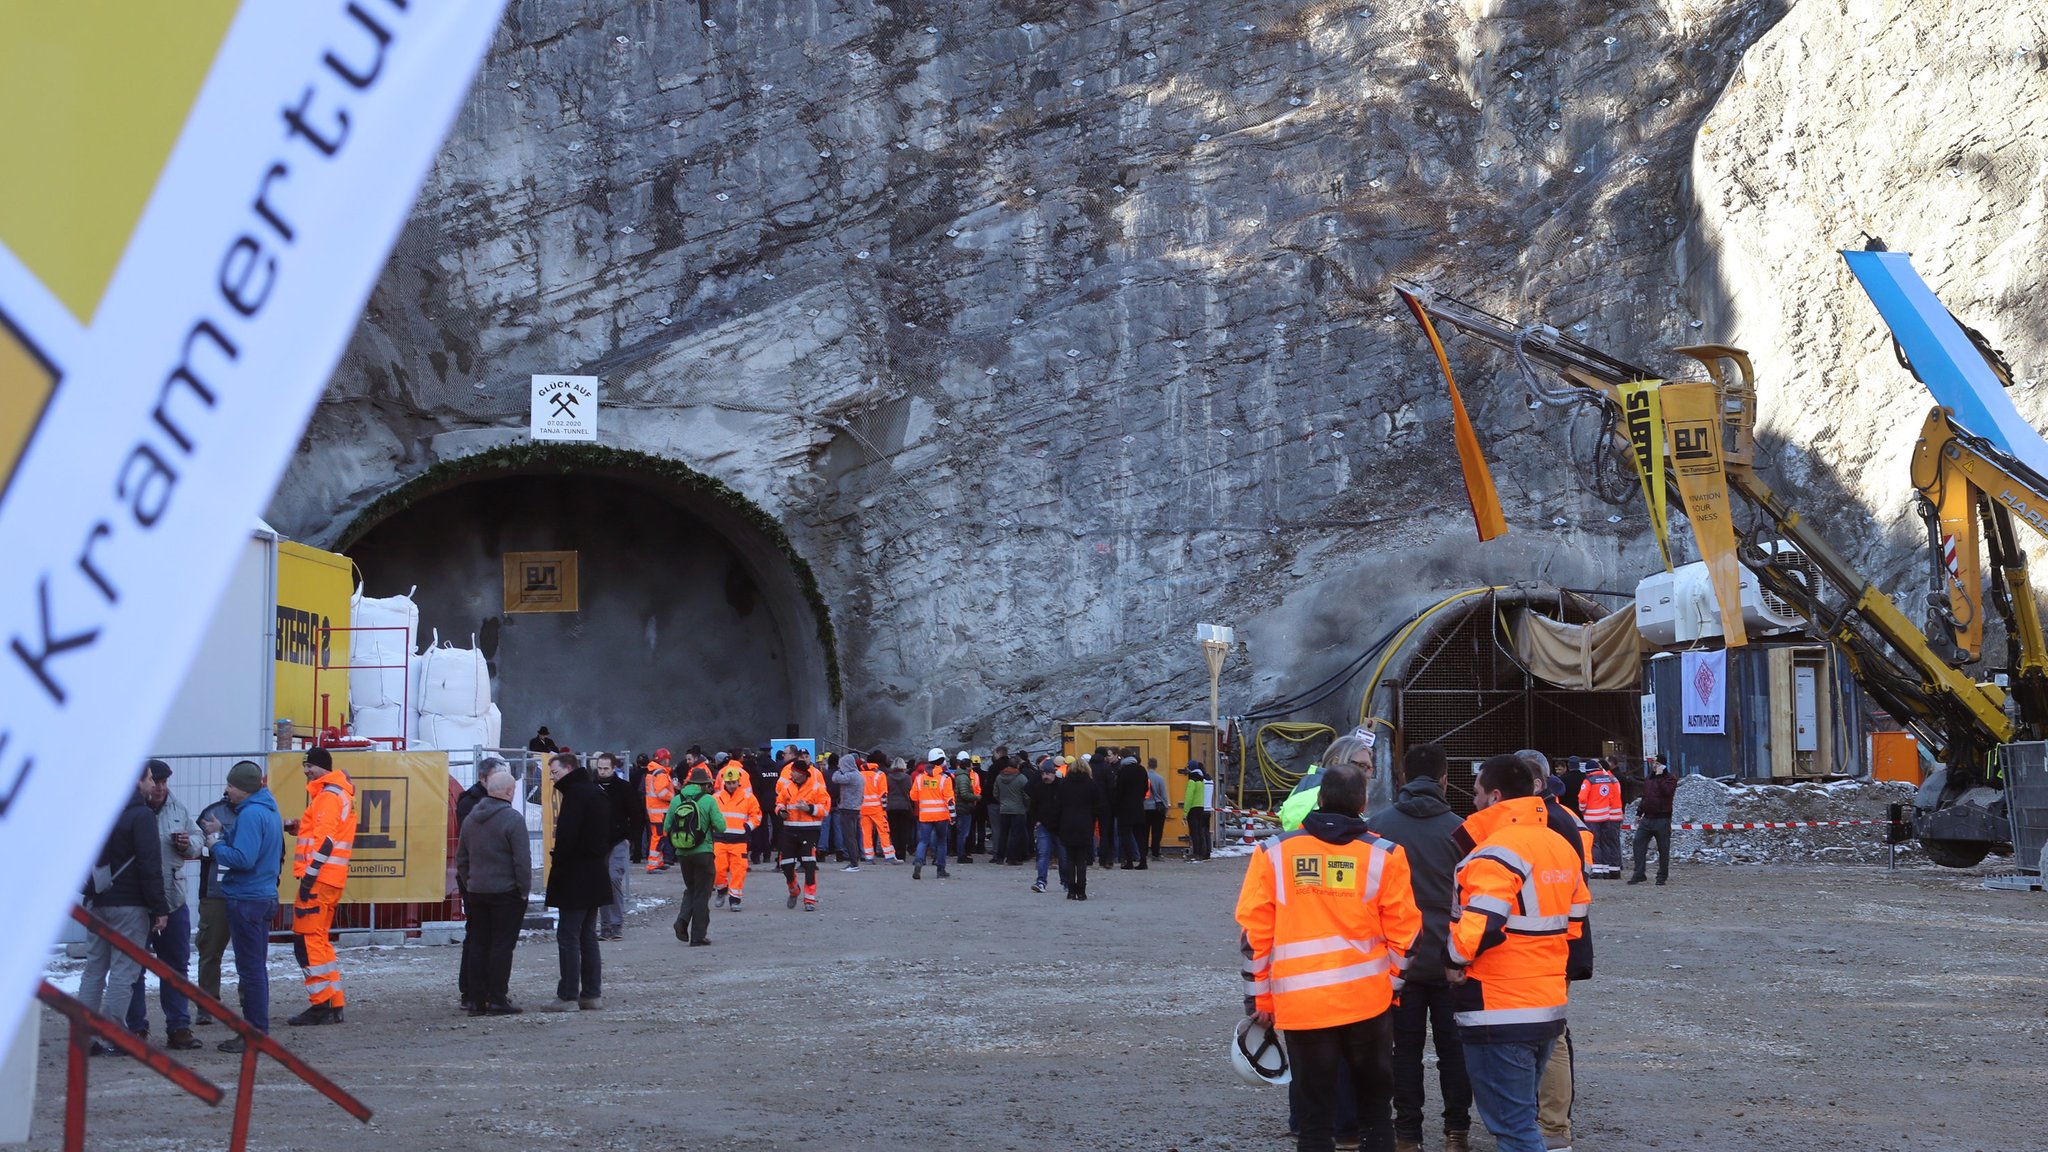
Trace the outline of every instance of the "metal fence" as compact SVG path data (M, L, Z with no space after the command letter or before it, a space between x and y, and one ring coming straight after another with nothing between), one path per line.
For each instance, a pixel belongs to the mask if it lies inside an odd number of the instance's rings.
M1997 754L2004 781L2016 863L2023 869L2047 873L2042 856L2044 847L2048 845L2048 742L2032 741L2000 746Z

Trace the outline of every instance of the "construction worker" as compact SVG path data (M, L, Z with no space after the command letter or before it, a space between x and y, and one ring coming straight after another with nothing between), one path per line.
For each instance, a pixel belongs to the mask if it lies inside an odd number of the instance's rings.
M645 871L651 873L667 870L669 866L665 857L663 839L660 829L676 792L671 754L667 748L657 750L653 760L648 764L643 790L649 833Z
M917 840L913 865L913 880L921 879L922 868L929 857L936 863L938 878L949 878L946 863L947 844L954 815L956 795L953 781L945 775L945 750L936 747L929 750L928 759L912 781L911 794L918 820Z
M1282 1031L1299 1096L1298 1152L1332 1152L1339 1079L1348 1079L1356 1105L1361 1147L1383 1149L1390 1143L1392 1086L1390 1009L1423 919L1413 898L1406 854L1398 845L1369 831L1361 815L1368 797L1368 777L1359 766L1342 760L1324 768L1320 804L1297 831L1269 839L1253 853L1235 908L1245 966L1245 1011L1262 1026Z
M747 770L737 762L729 761L721 771L720 784L715 796L723 821L723 829L714 836L715 860L713 905L738 912L741 908L744 885L749 869L749 843L754 831L763 822L760 804L748 785Z
M815 911L817 906L817 846L821 827L831 811L831 798L822 775L813 769L806 753L799 749L789 762L777 788L775 813L781 825L780 866L788 887L787 909L796 909L800 895L806 912ZM804 875L800 892L796 876L800 864Z
M1322 785L1325 765L1355 763L1370 777L1375 769L1373 754L1374 737L1362 730L1355 730L1352 734L1336 739L1326 748L1319 764L1312 765L1277 811L1282 832L1292 831L1300 827L1306 816L1320 807L1320 789Z
M892 843L886 809L889 792L888 776L884 769L881 753L877 751L862 765L863 796L860 818L860 832L856 846L868 857L891 863L902 863Z
M1573 1146L1570 1118L1575 1095L1576 1079L1572 1031L1567 1024L1545 1065L1539 1089L1539 1124L1547 1149L1568 1150ZM1560 798L1565 792L1548 786L1559 778L1551 775L1549 759L1538 751L1525 749L1515 753L1529 769L1537 790L1532 794L1543 799L1550 828L1574 848L1582 871L1589 869L1594 850L1594 833ZM1590 979L1593 973L1593 935L1589 917L1580 924L1580 933L1568 942L1567 982Z
M1476 1108L1501 1152L1546 1152L1539 1116L1539 1083L1566 1019L1569 940L1581 935L1591 900L1577 851L1549 827L1549 813L1526 763L1514 755L1495 756L1481 764L1474 785L1475 810L1458 832L1468 852L1457 868L1458 905L1448 928L1445 977L1454 990L1456 1015Z
M952 774L954 794L953 849L960 864L972 863L971 849L976 807L982 791L979 775L974 768L968 751L962 750L956 754Z
M1623 818L1623 797L1620 783L1604 763L1597 763L1587 773L1578 793L1580 817L1593 831L1594 862L1590 875L1603 878L1619 878L1621 873L1620 829Z
M308 795L306 808L294 827L297 838L292 872L298 880L292 928L295 954L304 974L310 1005L305 1011L288 1019L288 1023L296 1026L342 1024L345 1004L336 953L330 936L333 914L347 883L356 825L353 783L345 773L335 768L329 750L317 747L308 750L302 762Z

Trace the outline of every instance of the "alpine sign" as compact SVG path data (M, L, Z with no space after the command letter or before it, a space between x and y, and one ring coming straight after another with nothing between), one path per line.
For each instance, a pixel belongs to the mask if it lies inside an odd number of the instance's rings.
M16 110L0 128L0 444L0 810L0 876L8 877L10 931L0 947L0 1038L12 1034L103 834L127 798L248 533L289 460L498 23L503 0L184 0L169 4L11 4L0 48L0 105Z
M532 439L542 441L595 441L600 380L596 377L583 376L535 375L532 379L530 424Z

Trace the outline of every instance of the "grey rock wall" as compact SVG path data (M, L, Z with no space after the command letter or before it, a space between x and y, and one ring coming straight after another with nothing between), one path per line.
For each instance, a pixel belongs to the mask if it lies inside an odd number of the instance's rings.
M1775 214L1769 190L1733 203L1721 193L1822 145L1745 113L1729 77L1790 73L1800 51L1853 55L1813 0L1752 51L1784 11L1777 3L950 3L611 3L517 0L272 512L287 531L329 540L371 499L443 458L520 435L529 373L580 370L605 377L604 442L674 458L730 484L779 519L816 570L838 630L855 741L1041 739L1059 718L1202 714L1207 684L1190 632L1197 621L1236 624L1245 642L1226 672L1226 711L1313 684L1414 608L1475 583L1525 581L1627 588L1656 561L1637 510L1600 499L1588 464L1597 423L1531 407L1509 360L1485 353L1456 355L1515 530L1485 547L1474 544L1435 370L1387 291L1391 276L1425 278L1510 316L1540 317L1623 353L1715 335L1757 344L1769 306L1734 289L1773 269L1787 233L1748 227L1745 211ZM1863 125L1848 92L1813 83L1803 106ZM1828 173L1800 171L1798 197L1826 196ZM1711 110L1719 130L1696 155L1695 132Z

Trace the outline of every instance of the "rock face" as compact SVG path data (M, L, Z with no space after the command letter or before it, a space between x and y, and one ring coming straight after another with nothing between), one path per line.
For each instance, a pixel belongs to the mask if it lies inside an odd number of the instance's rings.
M1819 402L1823 395L1906 394L1896 370L1841 376L1884 355L1867 308L1819 252L1859 225L1947 257L1921 265L1958 311L2016 330L2041 220L2038 116L2040 47L2016 57L2027 16L1982 13L1970 53L1954 53L1935 16L1902 6L1761 3L1200 3L704 4L517 0L271 514L287 532L332 541L368 502L441 460L524 437L529 373L576 371L604 377L603 442L680 461L735 488L777 520L813 568L838 630L847 734L857 742L1042 740L1057 719L1202 714L1206 684L1191 625L1231 622L1244 642L1225 675L1226 712L1317 682L1398 620L1456 588L1517 581L1627 589L1656 562L1628 489L1592 476L1597 419L1532 407L1508 357L1457 357L1515 531L1475 547L1434 367L1387 288L1393 275L1426 279L1510 317L1542 319L1623 354L1710 336L1749 343L1783 391L1771 393L1792 476L1834 466L1839 503L1889 526L1918 400ZM1915 180L1894 221L1825 205L1848 190L1867 210ZM1944 102L1898 132L1889 108L1928 87Z

